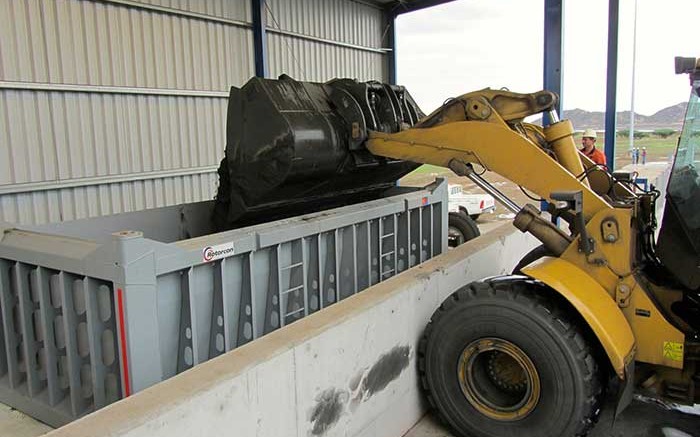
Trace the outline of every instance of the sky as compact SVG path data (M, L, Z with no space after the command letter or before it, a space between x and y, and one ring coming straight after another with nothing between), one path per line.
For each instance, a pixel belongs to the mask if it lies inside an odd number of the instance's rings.
M543 0L457 0L440 6L401 15L397 19L397 83L406 86L425 113L431 112L448 98L486 87L495 88L505 87L515 92L533 92L543 88ZM700 0L638 0L636 72L634 108L638 114L651 115L661 109L687 100L690 90L687 75L674 75L674 56L700 57L700 38L696 29L700 28ZM606 102L607 34L608 0L564 0L563 110L578 108L590 111L605 111ZM617 111L629 110L631 106L634 12L634 0L620 0Z

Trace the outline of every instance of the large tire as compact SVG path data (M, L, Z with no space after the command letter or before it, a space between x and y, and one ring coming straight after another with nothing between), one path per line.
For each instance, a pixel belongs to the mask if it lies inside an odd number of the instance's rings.
M480 232L475 222L468 217L465 217L457 213L448 213L448 247L457 247L465 242L477 237L480 236Z
M561 437L585 435L597 419L601 389L598 368L592 349L587 343L583 334L561 309L538 293L543 286L524 280L511 277L483 282L474 282L460 289L447 299L433 315L419 346L419 370L422 383L431 404L445 423L459 436L480 437L510 436L527 437Z

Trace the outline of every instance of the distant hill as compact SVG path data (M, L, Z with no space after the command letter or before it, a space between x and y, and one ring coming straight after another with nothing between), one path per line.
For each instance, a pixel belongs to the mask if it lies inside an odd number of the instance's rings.
M652 115L648 116L635 113L635 130L651 130L669 128L680 130L683 124L687 103L683 102L660 110ZM605 123L604 116L604 112L594 111L588 111L576 108L564 111L564 118L568 119L573 123L575 130L580 130L591 128L598 130L604 130ZM629 129L630 115L630 111L622 111L617 113L617 130L623 130Z

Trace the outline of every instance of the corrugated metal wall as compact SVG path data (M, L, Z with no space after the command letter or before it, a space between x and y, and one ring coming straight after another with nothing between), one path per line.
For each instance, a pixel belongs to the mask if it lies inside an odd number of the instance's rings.
M268 34L270 71L272 78L285 73L299 80L323 81L329 78L342 76L364 80L387 80L387 67L382 39L386 39L382 11L375 7L362 3L344 0L268 0ZM338 42L343 45L328 44L328 41ZM312 38L299 38L300 33Z
M250 0L0 0L0 125L0 221L31 223L65 220L202 200L213 197L217 180L215 171L225 146L225 117L228 87L242 85L254 72ZM300 80L324 81L336 76L386 80L386 64L381 42L384 29L381 9L351 0L268 0L268 56L272 78L284 72Z

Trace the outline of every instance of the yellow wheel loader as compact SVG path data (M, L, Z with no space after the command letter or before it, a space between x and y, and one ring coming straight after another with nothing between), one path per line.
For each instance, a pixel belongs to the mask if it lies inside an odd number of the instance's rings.
M583 436L596 422L609 380L618 379L616 415L629 404L634 388L642 387L647 393L677 403L692 404L700 401L700 338L700 179L696 167L700 158L700 62L687 58L676 58L676 72L690 74L692 91L668 186L663 221L656 237L656 189L638 194L628 174L612 173L576 151L571 122L559 119L553 109L558 96L546 90L527 95L486 89L456 97L411 127L397 132L370 131L366 149L377 156L443 166L470 178L516 213L514 226L537 237L543 244L520 262L514 275L490 278L463 286L442 303L433 315L419 347L419 372L429 399L441 417L459 436ZM549 202L551 219L545 219L532 204L520 208L482 178L475 168L496 172ZM543 128L523 121L525 117L539 113L549 113L552 124Z
M688 405L699 401L700 381L697 363L700 356L700 180L696 168L695 148L700 152L700 64L694 59L678 58L677 71L691 76L692 92L667 191L663 222L656 236L657 190L639 193L626 173L611 173L576 150L571 122L559 121L554 109L558 96L548 91L526 94L487 89L459 96L425 117L404 87L339 78L325 83L298 82L283 74L278 80L254 78L241 88L232 88L229 102L226 155L219 170L221 180L214 219L217 228L228 229L262 214L268 218L370 197L422 163L446 167L471 179L516 214L514 225L543 242L516 266L515 274L471 283L454 292L435 312L419 348L419 372L430 401L447 424L460 436L582 436L595 424L609 381L617 381L617 413L628 405L637 386L657 397ZM533 205L518 206L480 176L474 168L496 172L549 202L551 217L545 219ZM547 112L552 123L545 128L523 121L527 116Z

